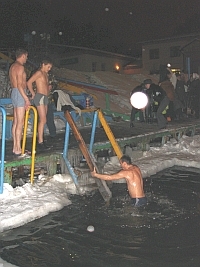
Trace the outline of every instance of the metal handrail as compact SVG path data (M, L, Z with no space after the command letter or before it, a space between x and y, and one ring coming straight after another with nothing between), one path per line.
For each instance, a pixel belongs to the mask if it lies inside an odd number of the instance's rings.
M24 154L25 153L26 139L28 123L29 115L30 110L33 110L34 115L33 124L33 131L32 146L32 150L31 155L32 159L31 164L31 171L30 180L32 185L34 181L34 171L35 163L36 145L37 129L37 125L38 117L36 108L32 106L30 106L26 111L25 116L24 127L24 131L22 145L22 154Z
M1 157L0 162L1 160L0 164L1 168L0 173L0 194L4 193L3 192L4 175L4 166L5 150L5 141L6 125L6 112L4 107L0 106L0 109L2 113L2 133L1 137L2 142L1 149Z

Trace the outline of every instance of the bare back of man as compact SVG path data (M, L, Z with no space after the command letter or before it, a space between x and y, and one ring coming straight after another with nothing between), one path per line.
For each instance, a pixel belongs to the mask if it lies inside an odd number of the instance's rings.
M11 66L9 71L9 75L10 81L12 88L11 98L13 106L13 118L14 116L13 123L12 131L13 139L13 151L14 155L21 155L21 145L22 131L24 122L24 118L25 110L30 106L30 102L25 92L26 86L26 75L25 70L23 64L25 64L27 59L28 54L26 50L20 49L16 50L16 60Z
M49 87L48 78L48 73L51 69L53 64L49 62L44 60L41 64L41 68L33 74L33 76L28 80L27 84L28 88L30 91L34 100L34 103L37 108L38 113L39 117L38 130L38 142L39 146L41 143L41 149L45 149L44 145L43 138L44 127L46 123L47 108L48 102ZM33 89L33 85L34 81L36 85L37 90L36 95Z
M141 172L138 166L131 164L131 160L128 156L124 155L120 160L120 163L123 169L118 172L110 175L104 174L98 174L94 168L94 171L90 174L94 177L105 180L111 180L126 179L128 191L131 198L135 206L145 205L146 203L146 199L143 188L143 180Z
M133 198L141 198L145 196L143 189L143 181L140 169L137 166L133 165L131 166L130 166L128 170L120 170L122 177L123 175L126 180L128 189L130 197Z

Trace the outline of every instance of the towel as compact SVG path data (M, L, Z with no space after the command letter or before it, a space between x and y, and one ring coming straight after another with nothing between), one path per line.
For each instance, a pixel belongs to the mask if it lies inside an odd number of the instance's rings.
M61 90L57 90L53 91L58 93L57 111L61 111L62 106L66 105L70 105L72 108L78 112L79 116L81 115L81 109L75 106L72 102L70 98L69 94L66 93Z

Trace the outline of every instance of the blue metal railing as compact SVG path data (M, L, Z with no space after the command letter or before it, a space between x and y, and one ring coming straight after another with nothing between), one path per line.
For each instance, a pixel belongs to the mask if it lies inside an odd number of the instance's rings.
M4 193L3 192L4 175L4 167L5 151L5 141L6 125L6 112L4 108L5 107L0 106L0 109L2 113L2 127L1 144L1 151L0 168L0 194Z

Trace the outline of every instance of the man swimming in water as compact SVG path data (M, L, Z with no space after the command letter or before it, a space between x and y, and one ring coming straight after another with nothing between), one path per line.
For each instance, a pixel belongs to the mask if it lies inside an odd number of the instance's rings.
M131 162L131 158L127 155L123 155L120 160L120 165L121 163L122 170L117 173L109 175L110 174L100 174L96 172L95 167L93 172L90 172L92 176L100 179L109 181L110 180L116 180L125 178L126 180L129 193L133 205L137 207L142 206L147 204L147 200L143 189L143 180L140 169L135 164L134 166Z

